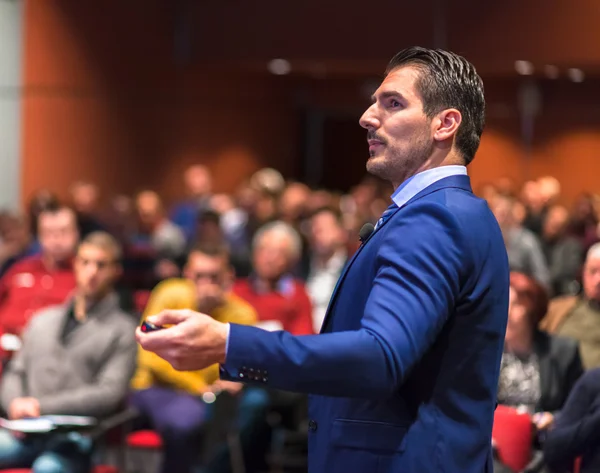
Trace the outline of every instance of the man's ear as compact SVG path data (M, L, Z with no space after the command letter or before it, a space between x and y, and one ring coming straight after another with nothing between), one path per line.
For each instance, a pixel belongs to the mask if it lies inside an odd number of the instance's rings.
M453 139L462 121L462 114L456 109L445 109L437 115L435 121L434 140L441 142Z

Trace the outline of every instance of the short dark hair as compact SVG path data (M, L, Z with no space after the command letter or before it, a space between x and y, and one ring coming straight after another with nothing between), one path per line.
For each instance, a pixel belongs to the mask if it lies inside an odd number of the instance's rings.
M73 208L69 206L62 204L58 202L54 202L49 204L40 210L37 217L38 221L42 216L50 214L50 215L54 215L61 212L66 212L70 214L72 218L75 225L77 226L77 214Z
M341 211L333 207L329 206L322 206L317 208L310 213L309 218L311 219L323 213L326 213L332 215L337 223L341 226L343 225L343 216Z
M444 109L455 108L462 114L462 122L457 130L455 144L467 165L472 161L478 148L485 123L485 103L483 83L474 66L464 58L454 53L438 49L434 50L420 47L412 47L403 50L396 54L389 63L385 72L386 76L397 68L410 65L417 67L421 72L416 84L417 90L422 97L424 113L430 118Z
M212 223L218 225L220 225L221 218L219 213L211 209L208 209L198 213L197 222L201 224L206 223Z
M200 253L207 256L216 258L218 257L223 259L227 265L229 264L230 256L230 252L228 246L225 244L214 244L201 242L195 245L189 253L188 257L195 253Z

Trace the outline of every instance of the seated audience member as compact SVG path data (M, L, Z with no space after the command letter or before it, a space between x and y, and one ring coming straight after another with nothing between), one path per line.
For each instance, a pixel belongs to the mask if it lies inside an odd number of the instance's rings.
M38 219L41 212L46 209L55 208L61 206L58 198L54 193L47 189L41 189L36 191L29 201L27 211L29 224L31 228L31 233L36 241L38 238Z
M0 218L0 277L6 273L6 271L16 263L28 257L39 254L40 250L39 244L34 240L24 216L8 213L4 213Z
M162 202L158 194L152 191L143 191L137 196L136 203L140 227L138 234L135 238L136 243L143 244L149 244L152 249L156 252L159 258L164 258L173 260L181 256L185 250L185 238L180 228L168 219L164 213Z
M38 230L42 253L24 259L12 266L0 280L0 332L19 335L35 312L48 306L63 303L75 287L75 277L73 272L72 263L79 237L74 212L66 207L52 207L42 210L38 218Z
M576 459L581 458L580 473L596 473L600 471L600 423L600 369L596 368L586 372L578 381L555 421L553 428L548 431L544 445L544 458L552 473L561 473L573 470Z
M138 368L132 384L135 391L132 396L132 402L162 436L165 448L162 469L163 473L185 473L191 471L198 458L202 429L207 417L207 406L201 397L205 393L225 390L234 395L241 391L242 384L219 380L218 365L196 372L181 372L176 370L167 362L153 353L139 349ZM166 309L190 309L209 314L219 321L243 324L255 324L257 314L250 305L229 291L233 280L227 252L223 247L206 247L195 248L189 255L184 271L185 279L170 279L159 284L152 293L144 314L143 318ZM242 391L239 409L248 417L247 422L254 421L253 416L262 416L269 399L263 391L252 388Z
M179 276L180 272L179 264L186 251L186 243L184 235L181 229L166 217L160 197L154 191L143 191L136 197L136 208L138 219L138 231L130 237L127 247L127 257L126 274L132 285L137 289L150 289L159 281L166 278Z
M565 296L557 298L551 301L547 315L539 326L548 332L574 339L579 342L582 361L585 369L600 367L600 243L592 246L588 252L585 260L582 277L583 293L577 296Z
M107 226L101 222L98 208L99 194L97 186L91 182L80 181L73 183L70 189L71 199L73 208L76 212L79 231L82 238L95 231L103 231L107 230Z
M170 214L171 221L182 229L187 243L190 244L195 240L198 220L202 213L209 208L211 196L212 178L209 169L202 165L192 165L184 172L184 182L186 191L188 195L187 200L179 203L174 207Z
M294 278L291 273L300 257L301 249L301 241L299 236L293 228L284 222L277 221L265 225L256 233L253 243L253 272L248 278L236 281L233 289L236 294L251 304L256 310L260 321L258 325L270 330L285 330L295 335L314 334L313 328L311 303L302 282Z
M544 218L542 232L542 246L549 266L553 296L578 293L579 285L578 279L584 258L583 246L578 240L567 233L569 216L567 209L563 206L555 205L549 208Z
M515 221L514 202L514 198L499 193L492 202L491 208L501 228L507 251L511 270L522 272L534 278L550 291L550 273L541 246L540 242L536 235Z
M512 272L510 280L510 293L509 314L499 380L498 403L526 410L533 416L538 432L544 431L551 427L555 413L562 407L574 384L583 372L577 344L574 340L549 335L537 329L538 322L546 312L548 301L546 294L541 285L524 274Z
M312 303L313 310L312 314L314 331L318 333L320 331L331 296L348 258L347 243L347 235L344 229L341 214L330 208L322 208L315 211L310 220L309 240L310 256L309 274L306 283L306 288Z
M127 395L130 380L134 372L137 346L135 339L135 323L130 316L119 309L117 296L112 289L121 272L120 259L121 250L115 239L106 233L99 232L91 234L80 244L74 264L77 287L73 297L68 303L42 310L33 318L25 332L22 348L11 362L3 376L0 393L2 407L12 420L43 415L74 415L101 418L116 412ZM90 440L74 432L39 435L16 436L5 430L0 430L0 468L33 468L34 473L66 472L73 473L89 473L93 445Z
M599 239L598 230L598 219L594 207L594 197L588 193L583 193L576 200L572 208L569 229L569 234L576 238L583 247L586 252L593 244L597 243Z

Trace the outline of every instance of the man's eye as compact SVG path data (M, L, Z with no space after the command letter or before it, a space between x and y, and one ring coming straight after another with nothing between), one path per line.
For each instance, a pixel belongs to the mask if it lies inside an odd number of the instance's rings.
M401 105L399 101L394 99L393 98L390 102L390 106L393 108L396 108L400 106Z

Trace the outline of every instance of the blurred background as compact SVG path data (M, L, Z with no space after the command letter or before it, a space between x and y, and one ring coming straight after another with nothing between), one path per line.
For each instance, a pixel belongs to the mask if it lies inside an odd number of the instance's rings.
M346 261L358 247L358 231L365 222L376 222L390 200L391 186L366 175L367 137L358 123L392 56L404 47L416 45L449 49L471 60L484 80L487 103L487 123L478 154L468 170L476 193L487 200L503 228L512 270L526 278L525 287L538 288L543 300L600 301L600 281L585 269L591 258L600 261L600 249L586 259L587 250L600 240L600 32L600 3L596 0L507 0L500 2L425 0L418 2L383 0L376 2L343 1L205 0L0 0L0 275L0 333L20 336L33 312L66 299L77 285L70 266L60 268L71 277L51 300L39 296L48 292L47 277L58 278L55 267L41 266L33 274L47 281L18 293L10 282L36 259L57 261L39 229L41 216L68 207L74 212L76 241L98 230L110 233L123 248L124 275L116 284L121 307L136 320L165 306L149 305L164 280L190 279L189 268L207 275L199 254L214 259L214 247L224 247L236 281L221 281L221 289L252 307L250 322L302 334L318 332L333 288ZM245 411L244 397L231 388L232 407L224 412L254 412L252 422L234 428L236 442L231 443L229 420L215 423L226 431L213 442L229 448L225 471L306 471L306 399L268 391L268 400ZM149 414L138 410L126 441L111 444L139 451L178 456ZM584 369L600 367L600 304L587 306L583 325L568 325L562 333L584 344ZM549 411L532 400L508 395L500 378L505 404L533 413ZM194 459L175 467L163 463L163 473L184 473L211 464ZM17 349L0 340L6 367ZM193 435L216 428L202 416ZM153 471L137 459L128 462L130 471ZM536 325L547 311L547 301L536 308ZM542 449L538 440L528 448L525 460ZM248 433L262 439L258 446L246 442ZM64 242L68 261L77 249ZM560 323L540 327L561 333ZM517 336L529 337L531 330L516 328ZM534 311L526 296L519 304ZM47 232L63 231L46 222ZM553 409L561 408L570 387ZM132 383L132 392L148 389Z
M478 156L470 171L475 186L506 176L519 182L545 174L560 176L563 199L570 204L582 190L595 191L600 115L596 90L600 65L596 27L600 14L595 0L509 1L498 4L472 0L407 2L386 0L367 5L360 2L293 2L225 0L220 2L139 0L94 2L2 0L0 22L0 100L2 180L0 199L6 206L24 203L38 188L45 187L63 196L74 179L95 180L104 201L112 195L152 187L169 203L181 197L181 175L189 164L202 162L213 172L216 192L232 192L251 173L264 166L276 167L287 178L301 179L308 184L346 191L363 176L366 153L364 133L356 123L392 54L409 45L437 46L457 51L475 64L485 83L488 105L487 126Z

